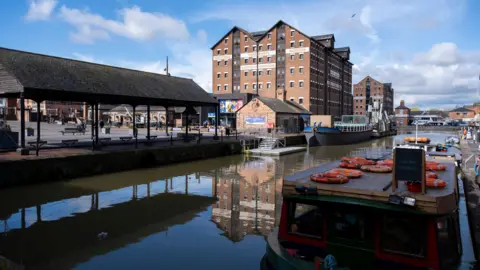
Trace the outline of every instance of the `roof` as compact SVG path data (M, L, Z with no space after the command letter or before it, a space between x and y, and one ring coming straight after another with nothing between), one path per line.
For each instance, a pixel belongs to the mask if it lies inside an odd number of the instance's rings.
M401 106L398 106L394 109L410 109L404 105L399 105Z
M334 34L326 34L324 35L320 35L312 36L311 38L318 41L330 39L333 39L334 42L335 40Z
M256 97L259 100L271 109L277 113L301 114L311 114L310 112L297 103L290 101L287 100L283 101L279 99L275 98Z
M191 79L170 76L98 64L10 49L0 47L0 93L6 96L18 97L22 91L25 98L36 100L81 101L111 104L127 104L131 103L157 105L168 105L172 106L190 104L206 105L218 103L210 95Z
M458 107L460 108L456 108L450 111L451 112L473 112L473 110L468 109L465 107Z
M350 47L346 46L348 47L344 47L334 48L333 51L336 52L350 52Z
M125 112L127 109L129 112L133 112L133 109L131 105L126 104L122 104L110 110L110 112ZM165 111L165 107L161 106L151 106L150 109L151 112ZM137 111L135 112L146 112L147 110L147 106L143 105L139 106L136 106L135 110Z
M376 201L384 203L393 192L392 187L388 185L392 182L392 173L373 173L363 172L363 175L359 178L340 185L317 183L310 180L310 176L315 173L321 173L339 167L340 161L335 162L325 163L315 167L302 171L295 172L294 174L284 177L283 182L283 196L298 195L297 187L308 187L316 190L317 196L327 194L331 197L363 199L367 198L371 201ZM456 174L455 165L450 161L445 162L438 160L435 161L446 165L446 171L437 171L438 178L447 182L446 188L440 189L429 189L426 194L408 192L406 184L399 182L396 192L403 195L416 198L417 203L415 209L419 210L424 213L435 214L445 214L450 213L458 208L455 202Z
M299 33L313 40L317 41L332 38L334 42L335 40L334 34L318 35L314 36L310 36L302 32L296 28L281 20L278 21L278 22L273 25L270 29L263 31L249 32L237 26L235 26L229 31L211 47L212 50L226 37L232 32L235 30L238 30L243 32L249 36L256 41L260 40L268 34L269 32L280 24L284 24L295 30ZM341 56L337 54L333 49L332 52L336 54L341 58ZM350 61L346 60L345 61L350 64L353 65ZM325 47L323 44L319 43L319 45ZM346 48L351 49L348 47L343 47L341 48Z

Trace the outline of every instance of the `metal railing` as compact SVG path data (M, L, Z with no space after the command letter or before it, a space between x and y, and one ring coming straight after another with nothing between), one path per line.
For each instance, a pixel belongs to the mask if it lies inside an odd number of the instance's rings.
M335 128L336 128L343 132L360 132L372 130L372 126L371 125L357 124L335 124Z

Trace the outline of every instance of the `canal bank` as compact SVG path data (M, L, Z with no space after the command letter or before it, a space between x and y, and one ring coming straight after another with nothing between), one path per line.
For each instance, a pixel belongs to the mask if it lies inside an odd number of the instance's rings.
M464 189L466 196L468 216L469 217L470 227L472 234L472 238L474 245L474 251L476 255L480 254L480 204L479 206L480 198L480 189L479 184L476 179L476 175L474 169L475 157L478 153L478 145L474 143L470 143L466 141L462 141L461 148L463 159L464 164L462 164L464 176Z
M54 156L25 159L0 160L0 171L2 175L0 182L0 188L6 188L16 186L42 183L52 181L59 181L88 176L132 170L157 166L169 165L169 164L214 158L241 153L241 147L240 142L206 142L201 144L177 145L157 148L127 149L112 151L84 152L79 154Z

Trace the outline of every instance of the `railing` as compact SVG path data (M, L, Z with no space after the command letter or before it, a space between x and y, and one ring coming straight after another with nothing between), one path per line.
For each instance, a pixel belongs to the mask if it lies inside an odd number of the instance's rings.
M372 130L372 126L371 125L361 124L339 124L335 123L335 128L343 132L360 132Z

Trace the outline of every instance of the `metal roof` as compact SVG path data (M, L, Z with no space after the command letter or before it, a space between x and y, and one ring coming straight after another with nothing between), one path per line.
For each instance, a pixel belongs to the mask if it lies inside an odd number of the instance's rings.
M114 104L164 105L177 106L186 104L197 105L217 104L216 100L212 98L209 94L191 79L170 76L116 67L33 53L9 49L0 47L0 95L7 96L19 96L22 91L25 98L37 100L81 101Z
M279 99L275 98L256 97L260 100L260 101L277 113L301 114L311 114L309 111L304 108L299 104L288 100L283 101Z

